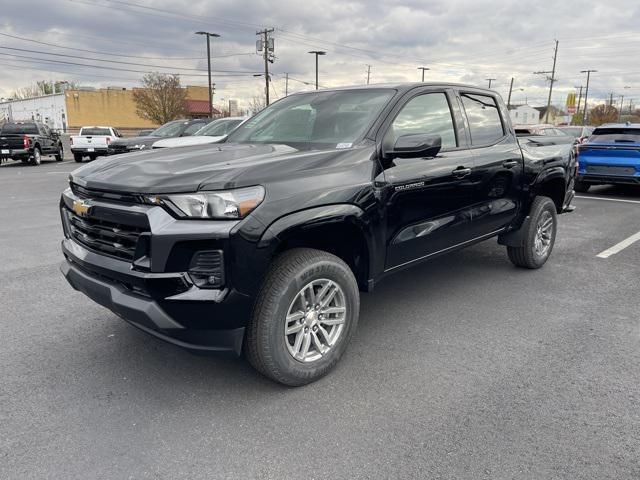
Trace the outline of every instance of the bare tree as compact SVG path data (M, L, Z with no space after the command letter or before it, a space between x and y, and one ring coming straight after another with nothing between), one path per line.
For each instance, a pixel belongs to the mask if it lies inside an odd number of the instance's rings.
M607 123L613 123L617 121L618 117L618 109L611 105L602 104L597 106L590 111L588 116L590 125L598 126Z
M26 99L63 92L64 89L72 89L77 87L76 82L69 82L65 81L55 82L44 80L40 80L33 84L18 89L13 92L12 98L21 99Z
M136 103L136 112L140 117L151 121L157 124L162 124L186 116L187 112L187 93L185 89L181 88L179 76L166 74L156 72L147 74L143 77L142 82L143 88L133 90L133 97Z
M252 115L257 113L266 107L266 100L264 97L260 96L254 96L249 102L249 109Z

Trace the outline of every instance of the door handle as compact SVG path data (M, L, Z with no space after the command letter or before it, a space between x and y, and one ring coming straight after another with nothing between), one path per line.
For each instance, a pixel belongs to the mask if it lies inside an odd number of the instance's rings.
M514 160L508 160L510 161L506 161L502 164L504 168L510 169L518 165L518 161Z
M452 171L452 175L457 178L461 178L465 177L471 173L471 168L463 167L459 167Z

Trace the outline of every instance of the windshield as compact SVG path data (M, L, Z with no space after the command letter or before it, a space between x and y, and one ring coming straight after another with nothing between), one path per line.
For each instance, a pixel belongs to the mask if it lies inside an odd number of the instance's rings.
M111 134L109 129L107 128L82 128L80 132L81 137L82 136L110 136Z
M36 124L30 123L20 124L22 123L6 124L2 127L1 132L3 134L38 134L38 129Z
M363 135L376 116L396 91L388 89L364 89L356 90L328 91L294 95L283 99L268 107L240 126L230 135L228 141L234 143L275 143L284 144L301 149L348 148Z
M634 143L640 143L640 128L596 128L593 133L589 138L588 143L609 142Z
M242 122L242 119L221 119L219 120L215 120L199 130L193 135L198 136L222 136L227 134L234 130L236 126Z
M176 137L180 135L182 131L185 120L178 120L180 121L175 121L165 124L153 131L150 135L154 136L163 137Z

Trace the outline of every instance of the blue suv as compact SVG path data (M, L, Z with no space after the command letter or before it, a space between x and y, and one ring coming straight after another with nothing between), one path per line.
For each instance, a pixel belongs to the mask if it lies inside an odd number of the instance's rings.
M578 192L587 192L592 184L633 184L640 185L640 124L632 124L628 122L624 124L608 124L597 127L586 142L577 146L579 166L578 175L574 189Z

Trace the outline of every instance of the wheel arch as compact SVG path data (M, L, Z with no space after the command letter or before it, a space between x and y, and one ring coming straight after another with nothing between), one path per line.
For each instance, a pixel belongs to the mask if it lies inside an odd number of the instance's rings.
M532 203L536 196L542 196L549 197L555 204L557 213L562 213L567 190L567 184L565 171L560 167L544 171L538 178L531 189L531 201Z
M372 263L375 253L370 223L366 221L365 213L360 207L350 204L336 204L307 209L286 215L273 222L265 231L260 240L259 247L269 247L272 251L274 257L288 249L304 247L326 251L339 257L350 267L355 276L361 290L369 290L372 267Z

